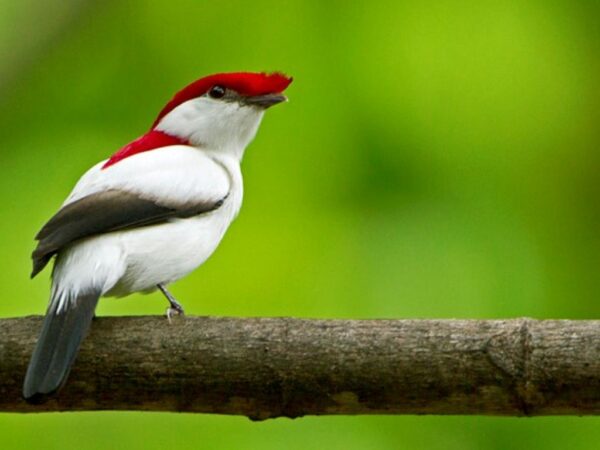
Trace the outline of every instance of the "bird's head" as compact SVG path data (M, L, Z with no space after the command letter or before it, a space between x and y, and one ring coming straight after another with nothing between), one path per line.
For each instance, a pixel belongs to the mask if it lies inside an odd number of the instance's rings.
M282 93L293 80L279 73L272 74L240 72L216 74L199 79L178 92L163 108L151 128L186 141L191 144L213 150L233 152L240 155L255 135L265 110L271 106L287 100Z

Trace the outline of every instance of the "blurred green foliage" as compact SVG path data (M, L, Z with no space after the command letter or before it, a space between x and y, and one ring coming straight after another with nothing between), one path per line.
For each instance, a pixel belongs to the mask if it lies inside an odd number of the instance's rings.
M214 256L201 269L172 287L190 314L371 318L499 318L521 316L541 318L600 318L600 255L600 35L598 2L570 2L565 0L340 2L267 0L206 2L188 0L115 2L0 0L0 196L3 208L0 236L3 260L1 317L43 313L47 301L49 270L32 282L28 280L33 236L86 169L145 131L169 96L188 82L215 71L282 70L296 77L288 92L291 102L270 110L243 163L246 195L242 212ZM433 449L596 449L600 440L600 420L569 418L524 419L439 417L329 417L252 423L244 418L144 413L0 415L1 448L100 448ZM163 314L166 301L155 295L103 300L100 315Z

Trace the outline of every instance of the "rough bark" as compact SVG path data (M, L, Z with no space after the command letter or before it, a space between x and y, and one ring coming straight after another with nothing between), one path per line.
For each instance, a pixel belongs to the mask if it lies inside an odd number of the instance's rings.
M57 397L41 405L29 405L21 399L22 380L41 324L40 316L0 320L0 411L21 412L103 410L141 410L195 412L244 415L257 420L283 416L292 417L329 414L480 414L522 416L545 415L588 415L600 413L600 321L537 320L525 319L481 321L471 320L308 320L285 318L217 318L185 316L175 318L171 324L163 317L109 317L95 319L66 385Z

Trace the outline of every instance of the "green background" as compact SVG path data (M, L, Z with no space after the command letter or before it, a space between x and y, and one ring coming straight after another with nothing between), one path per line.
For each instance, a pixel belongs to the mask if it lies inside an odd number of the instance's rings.
M48 298L49 270L31 282L28 278L34 235L86 169L146 131L163 104L182 86L201 76L219 71L282 70L296 78L288 91L290 102L269 111L243 162L246 202L214 257L172 289L190 314L364 318L600 318L600 253L600 47L600 3L567 0L351 2L254 0L243 1L0 1L0 179L1 317L43 313ZM315 417L254 423L244 418L200 415L107 412L0 416L0 447L61 449L124 448L409 449L597 449L600 441L599 418L374 417ZM99 315L162 314L167 306L159 294L101 301Z

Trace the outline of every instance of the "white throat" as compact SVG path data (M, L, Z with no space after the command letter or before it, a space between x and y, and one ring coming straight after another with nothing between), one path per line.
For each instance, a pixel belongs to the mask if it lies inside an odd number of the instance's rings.
M195 146L201 147L212 152L224 153L241 160L245 149L255 136L263 116L264 110L251 106L243 106L236 102L226 102L218 101L205 97L199 97L183 103L172 110L158 124L155 129L186 140Z

